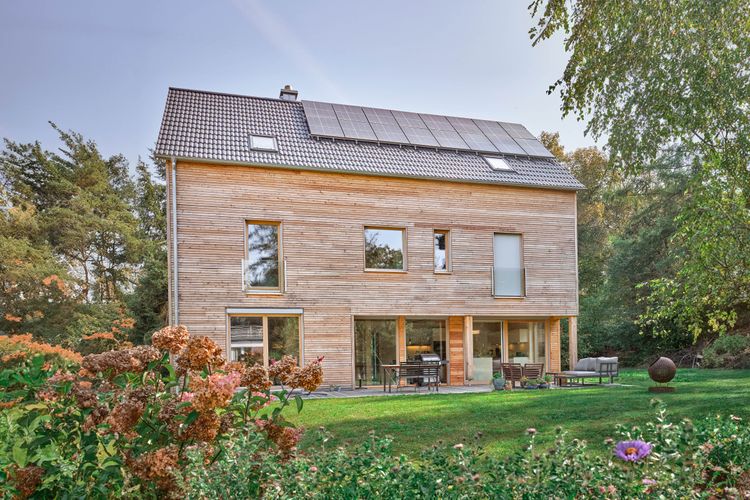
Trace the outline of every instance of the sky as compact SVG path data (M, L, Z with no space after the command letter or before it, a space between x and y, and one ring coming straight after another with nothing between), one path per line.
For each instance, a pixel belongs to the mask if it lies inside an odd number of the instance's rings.
M216 0L111 1L0 0L0 51L3 69L0 75L0 136L20 142L39 140L48 150L60 147L49 120L97 142L103 155L124 154L132 164L155 145L168 87L180 87L277 98L282 85L291 84L306 99L522 123L537 136L542 130L559 132L567 150L596 144L584 134L585 124L570 117L562 120L559 95L548 95L545 90L561 75L567 60L561 37L532 48L527 31L532 24L525 0L380 0L368 2L345 0Z

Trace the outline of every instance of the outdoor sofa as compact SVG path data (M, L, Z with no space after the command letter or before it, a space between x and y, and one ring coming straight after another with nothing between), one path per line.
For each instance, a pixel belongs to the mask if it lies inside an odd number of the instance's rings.
M562 382L568 385L585 385L586 379L599 379L599 384L601 384L605 378L609 378L609 383L613 383L615 377L619 377L619 363L617 357L599 357L595 358L584 358L578 361L573 370L565 371L558 374L555 374L559 385L563 385Z

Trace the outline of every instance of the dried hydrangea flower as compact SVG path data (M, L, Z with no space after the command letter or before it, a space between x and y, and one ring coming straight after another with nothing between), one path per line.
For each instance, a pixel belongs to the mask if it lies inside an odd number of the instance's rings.
M220 367L224 365L225 361L222 355L222 350L214 341L207 337L191 337L188 341L184 349L181 351L177 360L178 369L183 374L189 371L201 371L205 369L212 370Z
M191 402L192 406L199 412L204 413L211 412L218 408L224 408L229 404L234 394L235 389L240 385L240 375L235 372L227 374L218 373L210 375L204 379L197 377L191 379L190 386L193 396Z
M35 465L30 465L20 468L17 466L13 465L10 475L11 476L13 485L18 493L15 498L25 499L33 495L36 491L42 480L44 469Z
M296 367L287 379L286 383L292 388L302 388L308 392L314 392L322 384L323 380L322 358L319 358L302 368Z
M271 387L272 383L269 377L268 372L261 364L256 364L247 368L246 369L240 381L241 386L247 387L250 392L266 392Z
M182 325L178 325L176 326L168 326L161 329L154 333L151 340L153 346L161 350L167 351L173 354L177 354L186 347L189 339L189 334L187 328Z
M292 355L284 355L281 360L271 360L269 365L268 372L270 378L279 380L282 384L286 384L294 372L297 367L297 361Z
M111 378L122 373L130 372L136 373L145 371L150 363L161 358L161 354L158 349L151 346L139 346L128 349L114 350L98 354L90 354L83 358L82 367L90 373L104 373Z
M179 466L178 459L178 448L172 445L152 452L143 453L136 458L128 458L126 462L131 472L145 483L154 483L158 489L167 494L176 494L178 489L175 473Z

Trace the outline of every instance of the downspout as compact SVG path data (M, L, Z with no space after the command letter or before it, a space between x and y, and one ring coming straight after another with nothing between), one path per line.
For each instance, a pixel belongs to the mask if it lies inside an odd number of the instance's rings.
M172 155L171 162L171 185L170 183L171 207L172 249L173 285L173 307L174 325L179 325L179 308L178 279L178 258L177 251L178 247L177 240L177 212L176 189L176 158Z

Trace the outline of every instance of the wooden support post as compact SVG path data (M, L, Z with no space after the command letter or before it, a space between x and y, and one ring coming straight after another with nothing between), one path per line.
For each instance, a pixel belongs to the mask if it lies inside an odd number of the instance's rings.
M578 360L578 352L577 329L577 316L571 316L567 319L569 319L569 366L571 370L573 370Z

